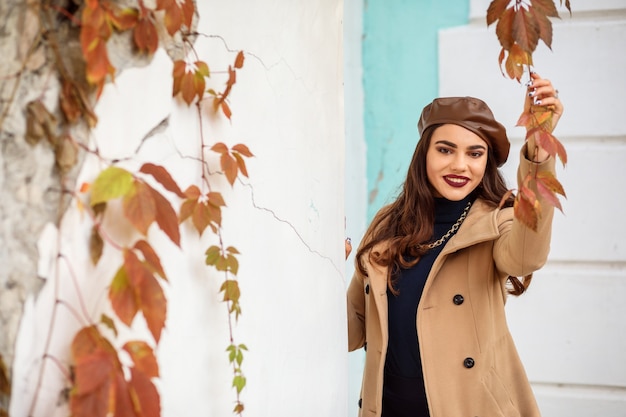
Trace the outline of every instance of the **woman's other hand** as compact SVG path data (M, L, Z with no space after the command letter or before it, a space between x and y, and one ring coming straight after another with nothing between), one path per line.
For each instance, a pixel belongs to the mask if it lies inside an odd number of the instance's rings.
M347 237L345 240L345 258L347 259L350 254L352 250L351 238Z

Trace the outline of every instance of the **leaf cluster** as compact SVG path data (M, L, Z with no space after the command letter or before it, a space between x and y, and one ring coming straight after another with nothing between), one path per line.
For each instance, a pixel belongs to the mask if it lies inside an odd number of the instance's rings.
M71 345L71 355L73 363L73 385L70 395L70 407L73 417L89 417L109 415L119 417L160 417L160 396L152 380L159 376L158 364L152 348L144 341L129 341L121 348L130 358L133 364L125 367L121 362L118 350L102 335L96 325L91 325L80 330L76 335Z
M551 49L553 32L550 18L560 18L554 0L493 0L488 7L486 19L488 26L496 22L496 35L502 47L499 57L499 62L501 70L504 61L504 71L510 78L515 79L519 82L524 71L524 66L533 66L532 55L541 39ZM570 1L566 0L565 5L571 14ZM560 0L561 6L564 0Z

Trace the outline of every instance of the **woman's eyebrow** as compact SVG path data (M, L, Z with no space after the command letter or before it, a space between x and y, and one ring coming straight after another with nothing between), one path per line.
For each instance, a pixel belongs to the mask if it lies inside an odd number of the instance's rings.
M458 148L458 147L455 143L445 140L439 140L434 143L436 144L441 144L454 148ZM481 144L476 144L478 145L472 145L467 148L471 150L480 149L484 150L488 149L485 146Z

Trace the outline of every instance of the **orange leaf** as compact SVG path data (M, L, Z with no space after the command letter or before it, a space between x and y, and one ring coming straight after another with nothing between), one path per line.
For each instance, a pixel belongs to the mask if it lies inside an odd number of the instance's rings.
M161 333L165 325L167 303L162 288L152 275L146 275L142 281L139 295L141 308L148 327L154 338L157 343L159 342Z
M157 181L167 190L171 192L176 194L178 197L185 198L186 196L173 179L168 171L164 167L150 163L146 163L140 168L140 172L145 173L150 175Z
M130 371L131 375L131 379L129 383L129 390L133 399L134 399L133 404L135 408L136 414L133 413L133 416L137 415L143 417L161 417L160 398L159 394L153 383L145 373L141 372L135 368L131 368Z
M201 235L212 220L212 213L209 207L207 202L202 202L198 201L194 208L192 215L192 221L198 232Z
M157 361L152 348L144 341L129 341L122 347L130 356L137 370L141 372L150 378L157 377L159 376L159 369Z
M134 248L141 252L147 264L157 273L164 279L167 279L165 273L161 264L160 259L152 247L147 241L143 240L138 240L135 245Z
M184 0L181 6L182 10L183 18L183 24L188 27L186 28L191 28L193 18L195 10L195 6L193 0Z
M183 222L192 215L198 202L198 198L194 198L196 199L191 199L185 200L181 206L180 212L179 215L179 223Z
M224 173L228 181L232 186L237 177L237 173L238 171L236 161L229 153L222 153L220 160L222 172Z
M182 11L176 2L172 2L172 6L165 8L164 24L170 36L174 35L181 27L183 20L183 15Z
M245 57L243 51L239 51L236 57L235 64L234 62L234 67L237 69L239 69L243 67Z
M237 144L232 147L232 150L237 152L247 157L251 157L254 156L246 145L242 144Z
M224 143L220 142L214 144L210 149L215 152L220 153L227 153L229 152L228 148Z
M134 290L138 300L139 307L143 314L147 325L157 343L160 338L161 332L165 324L166 312L166 300L162 289L155 278L152 272L132 251L126 250L124 253L124 268L126 269L130 283Z
M138 20L139 12L137 9L126 7L128 8L118 9L114 11L110 11L107 15L108 21L118 30L127 30L135 26Z
M150 54L154 53L158 46L158 33L154 23L154 12L150 10L146 13L142 13L139 18L133 32L133 37L136 45L140 52L146 52Z
M524 198L517 198L514 203L514 213L516 218L532 230L536 230L537 228L538 214L535 209L534 205Z
M175 244L180 247L180 233L178 219L177 215L169 201L153 188L149 187L151 191L153 201L154 201L156 210L155 219L158 226L170 239Z
M141 181L134 181L134 190L132 191L123 198L123 207L124 215L141 234L146 235L149 227L155 220L157 212L156 204L152 195L151 189L148 185Z
M118 270L110 285L108 296L113 309L120 320L128 326L130 326L135 316L139 310L138 300L124 265L118 269Z
M236 159L237 165L238 168L242 175L243 175L248 178L247 166L246 168L245 162L242 157L239 153L233 153L234 158Z
M223 113L230 121L232 113L226 101L222 101L220 105Z
M501 17L511 0L493 0L489 5L487 12L487 26L489 26Z
M181 89L183 99L188 105L192 102L196 95L196 90L195 77L194 73L186 72L181 79L180 89Z
M196 199L200 197L201 196L201 192L199 188L195 185L191 185L186 189L184 193L187 198Z

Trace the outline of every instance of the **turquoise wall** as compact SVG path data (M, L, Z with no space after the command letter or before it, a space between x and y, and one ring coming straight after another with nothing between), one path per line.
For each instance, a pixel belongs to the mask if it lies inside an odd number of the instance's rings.
M422 108L438 95L438 72L437 33L439 29L468 24L469 0L365 0L363 18L363 72L365 141L367 146L368 221L381 206L393 200L406 176L406 172L418 137L416 125Z

